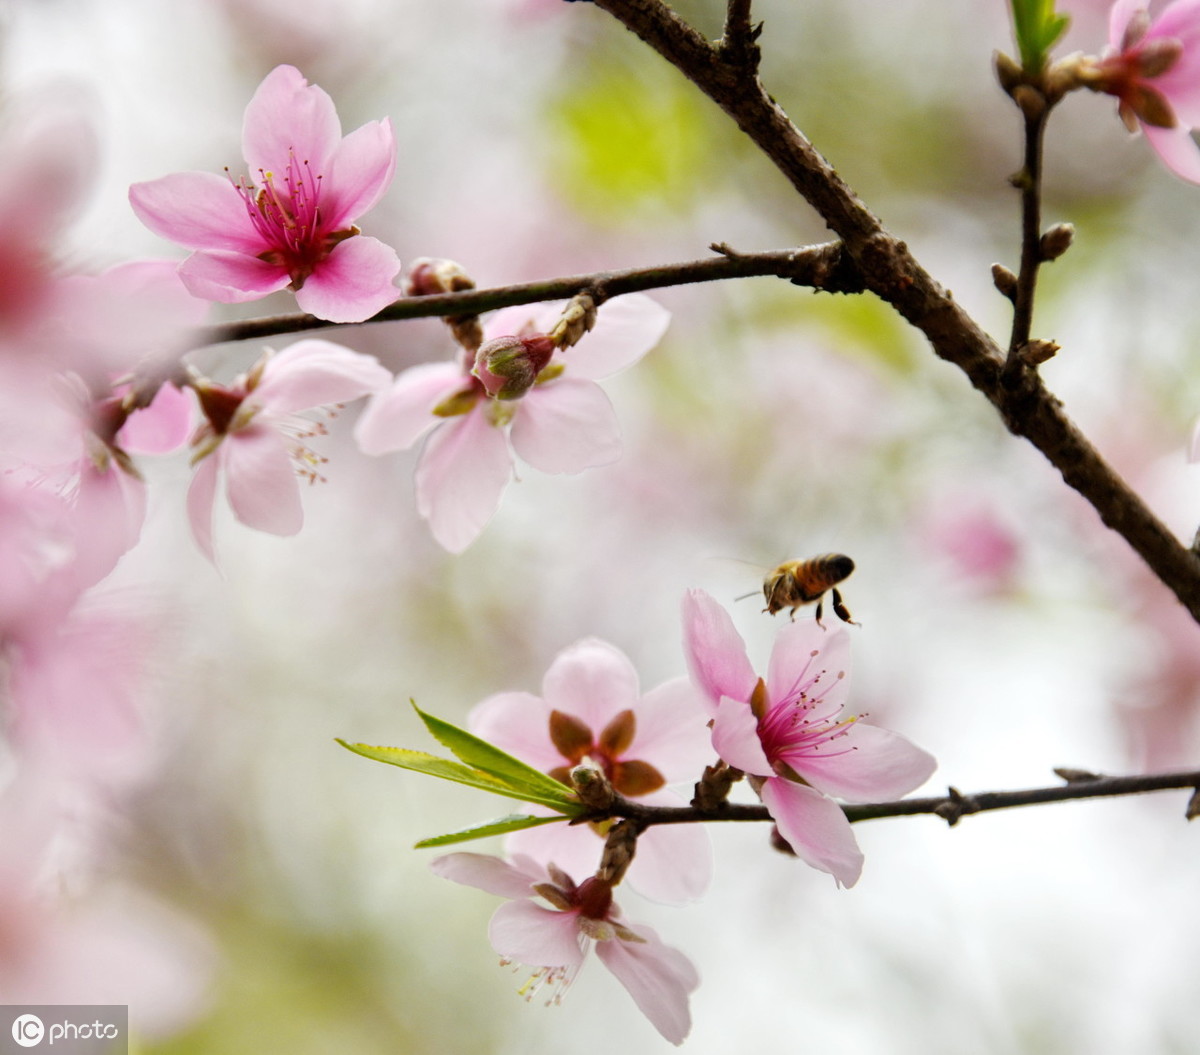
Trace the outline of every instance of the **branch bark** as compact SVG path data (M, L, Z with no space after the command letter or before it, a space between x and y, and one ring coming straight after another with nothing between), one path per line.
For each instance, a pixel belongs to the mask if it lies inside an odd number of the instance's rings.
M1180 542L1084 437L1034 370L1025 366L1004 376L1004 356L996 344L911 255L905 244L890 233L795 126L752 71L724 59L720 51L660 0L594 0L595 6L608 12L678 69L729 116L819 214L843 243L848 258L856 264L866 286L924 334L937 355L960 368L974 387L991 402L1010 431L1031 441L1058 470L1065 481L1090 503L1107 526L1121 535L1200 623L1200 557Z

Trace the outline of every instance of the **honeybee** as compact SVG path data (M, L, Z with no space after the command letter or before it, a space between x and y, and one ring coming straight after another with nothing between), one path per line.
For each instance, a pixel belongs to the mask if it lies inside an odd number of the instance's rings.
M846 555L830 553L803 560L794 560L783 562L767 575L763 584L763 593L766 603L764 611L773 615L790 606L792 620L798 607L817 601L816 622L823 626L821 620L824 595L831 590L833 611L842 621L856 625L844 603L837 585L845 580L855 569L854 561Z

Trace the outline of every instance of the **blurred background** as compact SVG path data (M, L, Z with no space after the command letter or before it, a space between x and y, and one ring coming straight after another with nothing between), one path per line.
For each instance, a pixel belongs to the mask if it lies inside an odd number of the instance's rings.
M605 386L621 418L627 450L619 464L564 478L523 469L484 535L461 557L443 553L413 509L414 452L363 458L349 436L357 406L333 423L324 483L305 491L305 531L286 541L250 531L219 509L216 569L198 554L186 527L187 455L146 462L152 505L142 540L90 601L102 611L136 614L140 635L116 647L145 651L137 688L138 758L132 774L76 806L61 836L40 973L2 976L1 1001L126 1002L145 1054L667 1051L615 980L592 961L559 1007L527 1006L486 940L495 898L434 878L415 840L504 814L507 804L350 755L333 738L433 749L407 701L455 722L483 697L506 688L536 692L553 656L583 635L604 637L632 657L646 689L684 673L678 606L684 589L699 585L728 604L761 670L779 624L743 595L779 560L839 550L858 563L843 592L854 615L854 706L936 754L940 767L923 794L1054 784L1054 765L1117 773L1200 766L1200 630L1034 449L1009 436L990 407L880 303L756 280L660 291L674 321L659 349ZM183 254L141 227L126 203L128 184L185 169L238 169L242 110L265 73L290 62L335 98L345 130L390 115L400 148L395 184L362 226L401 254L455 258L481 286L705 257L714 240L748 252L825 240L824 226L718 111L601 10L550 0L18 0L4 6L0 80L6 99L73 92L104 142L91 196L62 249L66 265L89 272L132 258ZM702 973L687 1050L698 1055L770 1046L825 1055L1191 1052L1200 1047L1198 837L1176 793L970 817L954 830L931 817L868 822L856 828L868 864L854 890L768 849L765 826L715 826L716 879L710 895L685 909L621 898L627 913L688 953ZM990 73L993 50L1014 50L1003 3L759 0L765 84L798 125L957 299L1003 342L1009 314L988 269L1018 258L1019 118ZM1200 524L1200 471L1183 454L1200 402L1195 281L1200 189L1179 182L1120 123L1108 97L1066 100L1048 133L1045 220L1076 225L1076 246L1044 271L1034 330L1064 346L1042 372L1080 426L1182 538ZM398 369L455 353L438 321L341 328L324 334ZM1106 39L1104 4L1082 5L1062 50L1099 51ZM262 345L222 346L196 357L216 377L247 368ZM720 34L722 3L680 0L675 7L712 38ZM214 320L295 310L289 295L214 313Z

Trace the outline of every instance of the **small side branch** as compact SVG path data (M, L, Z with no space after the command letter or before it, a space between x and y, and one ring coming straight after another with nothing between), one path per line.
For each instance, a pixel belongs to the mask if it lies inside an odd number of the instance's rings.
M751 23L751 0L728 0L726 17L723 34L715 47L723 61L751 72L756 72L761 58L757 40L762 30L762 24L755 26Z

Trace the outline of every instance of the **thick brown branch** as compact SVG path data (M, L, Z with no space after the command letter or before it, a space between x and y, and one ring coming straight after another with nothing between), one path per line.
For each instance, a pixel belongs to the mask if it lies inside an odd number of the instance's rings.
M573 276L509 286L399 299L367 321L371 323L486 312L515 305L568 298L586 290L597 303L622 294L694 283L762 276L778 276L800 285L836 292L862 292L864 288L855 267L846 261L838 241L799 248L742 254L720 245L711 247L721 255L694 261ZM196 347L227 342L266 338L339 325L301 313L247 320L208 328L197 333Z
M1060 472L1065 480L1091 503L1106 524L1121 535L1200 622L1200 559L1179 541L1085 439L1032 370L1022 371L1011 387L1002 382L1003 353L911 255L904 243L891 236L766 92L759 79L723 60L719 51L659 0L595 0L595 5L609 12L681 71L732 118L843 241L847 255L857 265L867 288L891 305L927 338L937 355L963 369L973 385L995 405L1010 431L1028 438Z
M946 796L916 798L880 803L842 806L850 822L930 813L953 825L968 814L1091 798L1116 797L1167 790L1200 789L1200 771L1127 776L1101 776L1089 774L1070 774L1065 784L1038 788L964 794L952 788ZM634 820L642 827L663 824L727 821L763 821L772 820L764 805L724 803L714 808L647 806L618 796L612 808L601 817L584 818L590 820L618 817Z

